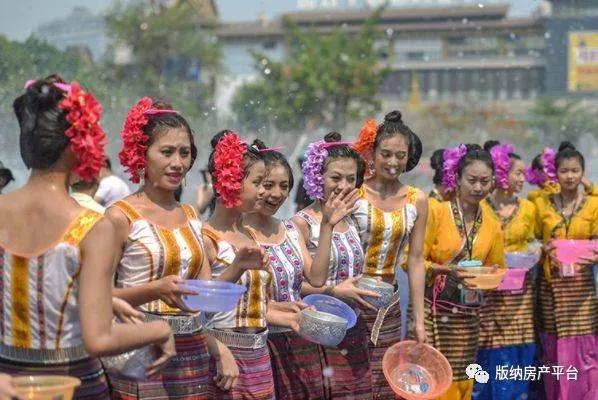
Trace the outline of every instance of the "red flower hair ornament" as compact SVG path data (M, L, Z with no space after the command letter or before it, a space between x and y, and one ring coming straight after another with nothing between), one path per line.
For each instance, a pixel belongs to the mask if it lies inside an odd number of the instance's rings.
M357 139L353 146L353 147L362 157L366 162L368 175L373 173L371 164L373 160L373 156L374 144L377 136L378 124L372 119L368 119L364 124L361 129Z
M237 133L230 132L225 134L215 147L214 152L214 168L215 180L213 185L215 190L218 194L223 205L227 208L232 208L241 205L241 201L240 196L242 188L242 182L244 178L244 162L243 158L247 150L247 144L241 140Z
M90 182L98 176L99 172L105 161L105 152L106 136L100 124L100 120L103 109L101 105L92 94L84 91L76 81L69 84L56 82L52 85L66 93L64 98L57 106L66 112L66 119L70 126L64 133L70 140L70 147L77 159L73 172L83 180ZM30 79L25 85L25 89L32 85L35 81Z
M146 168L147 164L146 156L148 137L143 131L151 115L165 114L170 113L178 113L177 110L152 108L153 100L149 97L144 97L137 102L129 111L125 119L123 128L120 135L123 140L123 147L119 153L119 159L125 170L130 176L130 181L134 183L139 183Z

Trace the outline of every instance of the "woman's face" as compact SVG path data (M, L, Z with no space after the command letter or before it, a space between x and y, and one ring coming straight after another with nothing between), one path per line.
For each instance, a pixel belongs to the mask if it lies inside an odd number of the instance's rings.
M560 185L563 190L571 191L576 190L580 184L583 177L584 172L580 161L576 156L571 158L566 158L561 160L557 168L557 177Z
M275 215L278 210L284 203L289 196L290 186L289 175L285 167L277 163L268 168L266 175L262 182L262 194L259 200L256 204L256 211L264 215L271 216Z
M462 174L459 178L458 185L459 185L458 189L461 200L472 205L476 205L488 195L492 189L493 184L493 173L491 168L484 162L476 159L464 168Z
M249 167L247 175L242 182L242 188L240 197L241 201L240 211L246 213L254 210L256 203L263 193L262 181L263 181L265 174L265 166L263 161L260 160L255 162Z
M408 141L402 134L397 134L381 140L374 152L374 165L376 176L384 180L396 180L401 173L405 172L408 160Z
M323 175L324 181L324 202L328 199L332 193L338 194L346 188L354 189L356 187L357 177L357 161L351 158L335 158L328 161Z
M525 182L525 166L522 160L516 159L511 159L511 163L512 163L508 178L509 186L509 190L513 193L519 193L522 189Z
M154 141L147 150L147 158L146 183L165 190L175 191L181 184L184 177L192 165L191 146L188 132L180 128L170 128L158 135Z

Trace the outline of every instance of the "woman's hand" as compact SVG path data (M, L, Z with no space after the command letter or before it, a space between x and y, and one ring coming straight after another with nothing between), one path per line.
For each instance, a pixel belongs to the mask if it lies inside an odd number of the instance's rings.
M161 300L169 306L178 308L183 311L188 312L194 312L198 311L187 308L182 299L182 296L189 295L197 295L197 292L183 287L184 281L179 275L169 275L154 282L160 300Z
M358 276L356 277L350 278L333 287L331 295L340 299L369 309L377 312L377 309L366 301L363 297L365 296L370 297L380 297L379 293L359 288L355 284L362 276Z
M214 378L215 383L218 388L224 391L229 391L236 385L239 375L239 369L234 357L228 348L223 345L218 345L218 354L212 356L214 357L216 364L216 375Z
M13 399L18 398L18 395L15 388L14 388L11 376L6 374L0 374L0 400L9 400Z
M112 304L113 314L123 323L131 323L135 324L142 323L144 319L143 313L137 310L124 300L117 297L112 297Z
M419 343L426 343L427 341L427 335L425 330L425 326L423 321L419 322L414 323L414 332L413 330L414 335L414 339Z
M259 247L252 247L244 246L239 248L236 252L235 258L231 265L238 268L242 270L262 270L266 269L269 265L269 261L267 255L263 249Z
M157 359L147 370L146 376L149 378L156 376L159 372L167 363L170 359L176 355L175 341L171 330L169 337L168 337L166 341L155 345L158 350L160 354Z
M475 276L468 272L466 268L456 268L447 266L445 265L433 264L428 268L430 268L434 277L436 276L443 275L451 276L457 279L459 283L466 287L471 289L475 287L467 283L466 279L474 278Z
M322 224L329 224L334 227L336 225L344 218L348 215L352 214L357 208L356 202L359 200L359 193L357 189L346 188L337 195L333 192L322 206Z
M309 307L308 305L300 301L292 302L277 302L271 301L268 303L267 318L268 323L273 325L286 327L291 329L297 333L299 332L299 320L301 311Z

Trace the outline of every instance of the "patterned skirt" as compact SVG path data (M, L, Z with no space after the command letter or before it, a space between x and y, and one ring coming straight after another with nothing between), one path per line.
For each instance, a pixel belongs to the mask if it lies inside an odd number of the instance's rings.
M355 326L349 330L341 343L336 347L327 347L319 346L322 363L324 367L323 374L327 399L351 399L355 400L366 399L372 399L372 384L368 348L367 325L360 315Z
M401 310L399 294L396 292L389 307L378 311L364 310L362 315L367 325L368 343L368 347L372 380L372 398L377 400L388 399L396 399L397 395L391 389L383 373L382 366L382 358L389 347L401 341Z
M324 399L324 386L321 361L317 344L310 342L293 332L283 332L279 333L270 333L268 337L268 347L270 351L276 396L276 400L286 400L303 399L307 400Z
M212 383L209 379L208 369L210 357L207 348L205 338L202 333L187 335L175 335L175 342L177 355L170 360L157 377L144 381L135 381L121 376L110 374L109 379L112 392L112 399L130 400L137 399L181 399L196 400L211 399Z
M213 398L219 400L274 400L275 398L271 361L267 345L257 349L250 349L227 346L233 355L237 363L239 370L239 378L234 388L229 391L222 391L213 384ZM210 381L212 381L216 375L216 366L214 360L210 360Z
M101 364L98 359L85 359L63 364L42 365L38 364L17 362L4 359L0 359L0 373L9 374L15 376L38 375L66 375L81 379L81 384L75 391L74 396L74 400L105 400L110 399L108 384Z

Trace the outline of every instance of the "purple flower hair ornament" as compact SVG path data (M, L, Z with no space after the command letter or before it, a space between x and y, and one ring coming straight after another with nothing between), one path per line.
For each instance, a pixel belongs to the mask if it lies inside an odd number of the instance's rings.
M322 200L324 197L324 183L323 172L325 160L328 155L327 148L342 145L350 145L352 142L327 142L323 140L319 140L310 144L309 144L307 152L305 154L305 159L302 164L303 180L304 178L303 185L309 197L313 200Z
M443 155L444 162L443 163L443 178L442 183L446 191L454 191L457 187L457 168L460 161L467 153L467 148L463 143L455 147L445 149Z
M490 152L495 168L495 179L496 185L499 189L506 190L509 188L509 174L511 166L511 162L509 154L514 153L514 146L507 144L500 144L491 148Z

